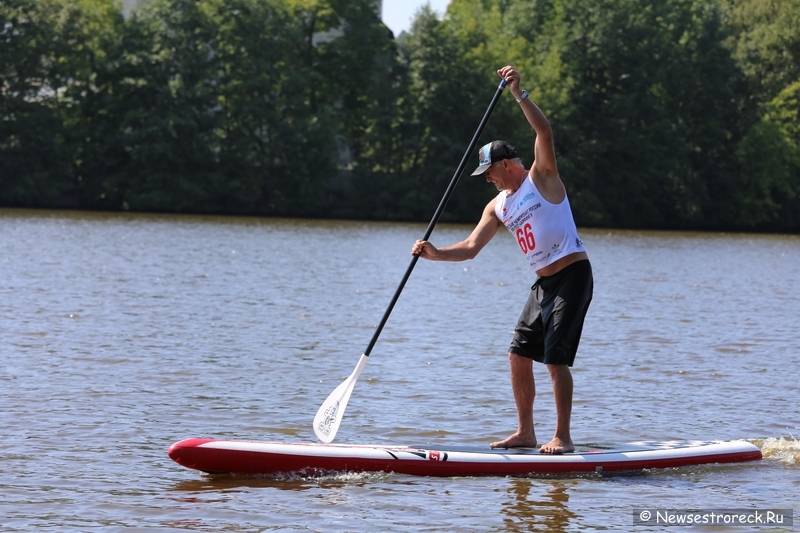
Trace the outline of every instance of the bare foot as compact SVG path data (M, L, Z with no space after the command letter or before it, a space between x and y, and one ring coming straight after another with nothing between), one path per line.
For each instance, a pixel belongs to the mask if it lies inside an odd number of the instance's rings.
M540 448L539 452L544 454L559 455L566 453L574 452L575 449L572 441L564 441L556 436L555 438Z
M534 433L530 433L529 435L523 435L518 432L501 441L495 442L490 444L490 448L511 448L534 447L538 444Z

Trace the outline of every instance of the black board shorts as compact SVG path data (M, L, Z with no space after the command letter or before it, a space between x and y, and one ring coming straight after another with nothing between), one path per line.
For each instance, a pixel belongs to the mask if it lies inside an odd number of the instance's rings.
M509 352L546 364L559 364L572 366L576 355L585 317L593 295L593 278L590 260L581 260L569 265L554 275L539 278L532 287L530 294L517 324Z

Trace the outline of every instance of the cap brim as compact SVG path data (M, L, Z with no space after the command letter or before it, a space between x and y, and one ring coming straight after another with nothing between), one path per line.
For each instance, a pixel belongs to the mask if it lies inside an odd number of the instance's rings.
M482 175L491 167L491 163L487 163L489 164L480 165L471 175L472 176L478 176Z

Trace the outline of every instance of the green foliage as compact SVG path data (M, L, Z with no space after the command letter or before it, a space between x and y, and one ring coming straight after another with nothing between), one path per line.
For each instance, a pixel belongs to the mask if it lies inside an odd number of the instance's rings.
M782 90L800 77L800 3L796 0L731 0L727 6L728 16L733 32L729 40L735 57L748 78L751 103L762 104L769 101Z
M735 90L739 82L737 69L722 44L725 35L717 8L684 0L653 2L646 0L592 0L575 4L567 10L570 38L563 55L574 81L565 113L567 125L560 134L565 175L574 181L576 191L574 207L580 222L625 227L702 227L721 223L714 203L729 194L730 171L728 167L738 120L739 98Z
M331 120L323 113L312 113L307 106L308 96L296 88L305 82L288 67L297 63L300 34L291 23L289 13L279 4L253 0L220 1L153 0L128 22L119 54L102 70L103 93L108 99L112 122L106 135L93 144L95 167L87 171L86 180L98 194L88 195L96 203L104 199L114 207L140 210L286 213L290 203L310 193L330 168L331 150L326 142L332 131ZM321 205L309 194L298 214L308 214ZM89 122L94 115L89 108L84 116Z
M55 109L59 87L56 81L59 58L52 40L59 7L54 2L38 0L1 0L0 5L0 109L0 205L55 205L70 186L71 164L65 140L66 132L63 121Z
M69 194L71 204L86 208L101 209L118 209L122 206L114 200L111 190L101 184L95 174L96 168L120 165L119 157L109 149L117 139L115 114L117 102L111 93L108 73L118 66L126 31L119 3L112 0L57 0L59 7L58 19L54 29L58 67L56 81L59 96L56 107L68 131L67 142L72 158L72 179Z
M560 169L579 225L661 228L704 228L800 231L800 32L800 4L792 0L452 0L442 20L429 7L419 11L410 33L397 42L377 17L374 0L150 0L124 19L118 0L0 0L0 205L416 220L428 220L456 169L497 85L496 68L513 63L523 74L523 84L553 125ZM526 165L531 163L534 135L512 98L504 95L478 145L501 137L515 144ZM474 221L495 190L480 180L466 178L459 183L442 220ZM470 153L469 172L477 161Z
M387 141L394 147L390 150L394 155L391 167L379 166L362 182L368 195L377 201L373 204L377 213L388 214L394 218L413 220L423 220L432 214L460 162L494 90L493 85L486 83L488 72L479 66L450 60L462 55L463 45L450 26L438 20L430 9L424 8L415 22L412 33L400 44L404 62L401 80L405 87L405 93L398 100L393 126L397 134ZM458 209L459 201L465 201L460 195L453 198L453 206L448 213L463 212ZM472 87L484 87L481 92L472 91Z
M779 93L767 106L762 120L754 125L740 143L737 155L742 177L737 197L741 207L736 223L745 227L786 231L796 230L800 222L800 81L796 81Z

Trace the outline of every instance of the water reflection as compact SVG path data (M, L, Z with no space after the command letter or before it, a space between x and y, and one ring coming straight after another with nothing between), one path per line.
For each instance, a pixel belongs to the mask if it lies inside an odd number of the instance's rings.
M253 477L241 477L226 475L217 475L213 476L207 476L201 479L180 481L172 487L172 492L187 493L198 493L219 492L240 489L262 489L275 488L280 490L303 491L311 488L311 484L305 480L301 479L290 480ZM191 497L185 496L183 501L192 501Z
M373 483L385 482L394 477L394 474L383 472L366 473L352 472L346 472L337 474L313 476L297 475L267 476L257 476L218 474L213 475L205 474L200 479L185 480L173 485L172 490L176 492L200 493L229 491L239 489L276 489L284 491L305 491L313 489L332 489L350 486L363 486Z
M505 516L503 520L506 531L513 533L524 532L540 532L559 533L567 530L571 521L578 516L568 508L569 494L568 489L574 486L574 482L564 481L544 482L537 480L510 478L507 492L509 499L502 507L502 511Z

